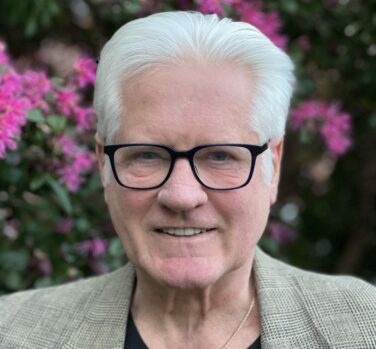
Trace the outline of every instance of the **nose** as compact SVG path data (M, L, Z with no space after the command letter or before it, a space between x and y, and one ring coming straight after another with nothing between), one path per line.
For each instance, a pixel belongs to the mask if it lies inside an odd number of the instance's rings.
M188 160L184 159L178 159L175 163L173 170L169 178L159 191L157 198L160 204L175 212L189 211L206 203L208 199L207 195L204 189L194 176Z

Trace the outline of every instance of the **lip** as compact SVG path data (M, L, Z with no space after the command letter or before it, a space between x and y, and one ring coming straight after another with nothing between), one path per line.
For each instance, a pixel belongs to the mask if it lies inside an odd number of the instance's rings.
M169 237L174 238L190 238L199 237L207 234L216 231L215 227L206 228L199 226L190 226L180 227L171 226L167 227L160 227L153 229L153 232L161 236ZM176 230L173 234L174 229L183 231L184 230L188 232L189 233L185 234L182 232L176 233ZM192 233L192 230L199 230L202 232L196 233Z

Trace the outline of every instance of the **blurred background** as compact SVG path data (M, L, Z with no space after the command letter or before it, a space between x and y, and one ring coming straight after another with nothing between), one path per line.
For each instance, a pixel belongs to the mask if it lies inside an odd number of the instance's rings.
M356 275L376 284L376 37L376 2L357 0L178 0L174 1L142 0L1 0L0 5L0 294L31 288L48 286L112 270L122 265L126 260L112 227L103 199L94 154L95 115L91 105L96 64L95 60L104 44L118 27L130 20L156 12L171 10L197 10L248 22L256 26L295 61L298 82L288 125L279 200L272 210L266 233L260 244L270 254L306 269L324 272Z

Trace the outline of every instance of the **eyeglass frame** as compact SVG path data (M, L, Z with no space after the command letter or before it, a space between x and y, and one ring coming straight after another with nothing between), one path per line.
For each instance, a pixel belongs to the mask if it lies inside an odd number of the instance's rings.
M170 177L175 165L176 160L179 158L184 158L188 160L193 174L197 181L204 187L211 190L233 190L241 188L248 185L253 175L257 157L265 151L268 147L268 142L267 142L261 146L250 144L226 143L210 144L206 144L198 146L186 151L178 151L165 145L158 144L142 143L122 144L104 145L103 149L105 154L109 156L112 171L117 182L121 186L129 189L140 190L149 190L158 188L164 185ZM196 171L194 163L194 156L199 150L216 146L233 146L245 148L250 151L252 160L248 177L246 181L241 186L226 188L214 188L207 185L202 181ZM133 147L135 146L154 146L166 150L169 154L171 158L170 162L170 166L165 178L161 183L155 186L144 188L131 187L126 185L121 182L117 174L114 158L114 154L118 149L128 147Z

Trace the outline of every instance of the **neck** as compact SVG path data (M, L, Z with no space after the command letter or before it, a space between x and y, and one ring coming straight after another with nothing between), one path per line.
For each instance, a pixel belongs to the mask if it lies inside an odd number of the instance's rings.
M194 288L186 289L170 287L152 279L142 271L136 269L137 281L132 307L132 313L139 331L147 336L151 337L152 328L160 333L169 334L169 340L174 337L180 340L190 340L194 337L198 338L200 332L204 338L211 336L207 333L214 331L211 335L215 337L223 328L225 341L247 312L256 294L251 274L252 262L228 273L215 283L204 288ZM221 347L215 343L211 343L210 347ZM219 342L223 342L223 338L218 338ZM254 314L248 320L254 319Z

